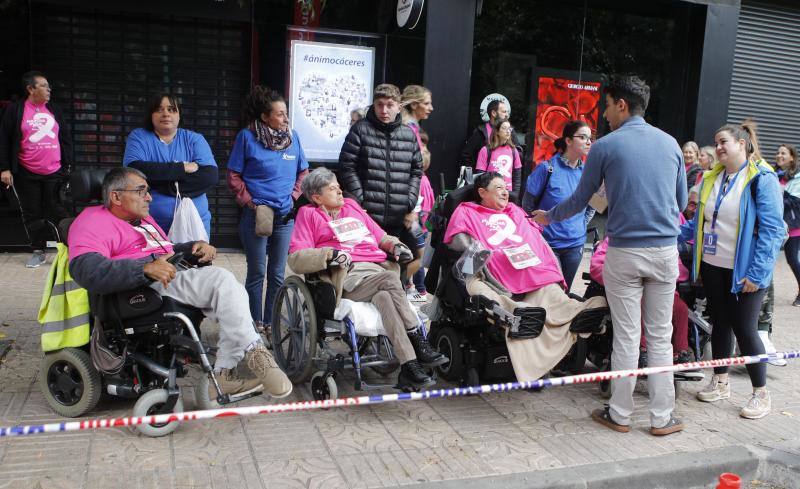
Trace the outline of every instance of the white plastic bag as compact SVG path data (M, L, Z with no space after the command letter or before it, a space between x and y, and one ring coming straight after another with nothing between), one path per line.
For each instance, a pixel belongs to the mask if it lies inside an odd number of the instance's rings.
M172 224L169 230L168 237L172 243L182 243L201 240L208 242L209 238L199 213L191 198L181 198L178 185L176 182L176 199L175 210Z
M339 304L334 313L334 319L339 320L343 320L345 316L349 316L355 325L356 333L360 336L365 336L374 337L380 335L386 335L381 316L374 304L367 302L357 302L346 299L341 299Z

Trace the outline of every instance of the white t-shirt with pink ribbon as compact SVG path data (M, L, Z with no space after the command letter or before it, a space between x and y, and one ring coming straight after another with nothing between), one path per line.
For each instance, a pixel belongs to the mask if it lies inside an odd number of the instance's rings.
M493 171L498 173L503 176L506 186L509 191L513 190L513 186L512 173L514 169L518 169L522 167L520 157L516 148L509 146L501 146L492 150L490 160L491 161L487 161L487 148L485 145L479 152L476 163L476 170L485 171Z
M93 206L82 211L72 224L69 230L68 238L69 256L70 260L87 253L98 253L109 259L138 259L146 257L152 254L156 256L173 252L173 247L163 231L152 218L148 217L135 225L117 217L105 208L101 206Z
M335 220L323 209L313 205L307 205L300 208L297 214L289 250L290 254L300 250L327 247L347 252L351 255L353 262L367 262L380 263L386 261L387 255L377 246L386 234L380 227L360 206L357 202L345 197L343 206Z
M485 248L491 250L492 254L487 264L489 271L506 289L513 293L525 293L536 290L546 285L556 283L565 284L557 259L543 238L537 225L527 218L525 212L513 203L509 203L504 210L494 210L473 202L466 202L459 205L453 214L448 225L444 239L444 243L450 243L456 234L465 233L481 242Z
M21 165L30 172L41 175L49 175L59 170L61 166L61 150L58 136L60 127L52 112L47 109L46 104L35 104L26 100L24 104L23 116L21 123L21 138L18 159Z

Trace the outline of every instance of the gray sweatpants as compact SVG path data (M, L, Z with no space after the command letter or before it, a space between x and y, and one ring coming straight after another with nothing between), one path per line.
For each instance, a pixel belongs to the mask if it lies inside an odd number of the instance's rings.
M220 267L210 266L180 271L166 288L159 282L149 285L161 295L170 297L182 303L201 309L205 316L219 324L219 335L215 369L230 369L236 367L244 356L246 350L260 340L260 336L255 331L249 309L249 299L244 286L228 271Z
M643 324L646 337L648 367L673 365L672 338L672 311L676 279L678 275L678 259L677 246L667 247L635 248L609 247L603 271L607 300L611 310L613 325L613 339L611 365L613 370L636 369L638 361L641 330ZM649 404L651 427L663 427L668 422L674 408L675 396L672 372L648 376ZM611 381L612 396L609 403L611 417L615 422L627 425L634 410L633 394L636 377L625 377Z

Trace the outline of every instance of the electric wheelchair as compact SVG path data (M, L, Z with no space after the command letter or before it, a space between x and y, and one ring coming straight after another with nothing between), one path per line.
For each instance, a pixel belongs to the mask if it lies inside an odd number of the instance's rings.
M134 416L183 412L183 402L176 380L187 375L187 366L193 363L200 366L204 374L195 389L195 398L199 408L205 409L259 395L255 392L239 397L221 393L213 372L211 358L216 350L201 342L199 325L204 318L200 310L160 295L150 287L145 286L134 290L106 295L89 294L90 322L93 338L92 345L46 352L39 372L39 385L47 402L57 414L67 417L80 417L95 408L103 392L116 397L137 399L133 409ZM83 206L99 203L105 170L87 169L74 172L70 179L71 197L75 204ZM147 436L163 436L175 430L179 423L174 421L169 423L136 425L136 430ZM176 252L169 262L179 267L193 266L191 254ZM66 245L69 227L74 219L69 218L59 223L61 241ZM209 399L208 384L213 383L218 395L215 400Z
M467 385L478 385L487 381L510 381L516 379L506 344L504 329L508 328L510 338L536 337L545 325L546 311L540 307L525 308L526 318L520 318L501 308L494 302L482 296L469 296L463 282L454 277L454 266L463 253L450 250L443 242L448 222L458 205L475 198L474 188L470 179L459 188L448 193L440 203L435 214L431 219L434 227L431 243L436 250L426 277L426 289L435 290L436 304L430 313L430 343L441 353L449 358L449 362L436 368L438 373L444 379ZM573 319L569 330L578 333L599 333L603 331L608 317L608 308L585 310ZM554 370L565 371L576 374L583 372L588 348L587 340L579 336L578 340L565 357ZM578 300L584 299L569 295Z

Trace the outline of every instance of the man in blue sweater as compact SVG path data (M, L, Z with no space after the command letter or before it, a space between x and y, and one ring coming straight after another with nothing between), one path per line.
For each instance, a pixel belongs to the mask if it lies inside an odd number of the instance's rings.
M603 275L614 327L611 365L614 370L637 368L641 330L643 323L648 347L648 364L653 367L673 365L671 318L678 262L676 239L679 234L679 214L687 203L686 177L681 149L674 138L647 123L643 118L650 96L650 88L638 77L621 77L612 80L606 90L606 108L604 115L613 132L598 140L590 150L581 179L573 195L548 211L534 211L535 220L543 225L566 219L584 210L589 200L604 182L609 205L607 228L609 244ZM682 422L672 416L675 396L672 372L648 376L650 422L652 435L667 435L684 429ZM612 395L608 408L595 410L591 415L594 420L618 432L628 432L634 407L632 396L635 385L635 377L626 377L612 381Z

